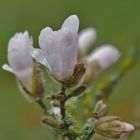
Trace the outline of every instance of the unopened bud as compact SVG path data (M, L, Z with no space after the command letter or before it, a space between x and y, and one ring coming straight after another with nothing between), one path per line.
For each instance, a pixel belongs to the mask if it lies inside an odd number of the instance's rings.
M48 125L54 128L58 128L59 126L58 122L51 116L44 116L41 121L43 125Z
M93 81L99 74L101 70L102 69L98 66L96 61L89 63L87 61L86 66L86 70L83 82L83 84L90 85Z
M108 138L112 138L117 139L121 137L121 136L129 133L133 131L135 130L133 129L135 129L133 125L123 122L121 122L119 118L114 116L105 116L107 117L103 117L96 121L95 125L95 129L96 133L100 135Z
M97 102L97 103L94 110L94 117L97 118L103 117L107 112L107 106L102 102L104 101L101 101Z
M69 98L79 96L84 92L86 92L84 91L88 88L86 87L88 86L82 85L81 86L75 89L72 93L67 96Z

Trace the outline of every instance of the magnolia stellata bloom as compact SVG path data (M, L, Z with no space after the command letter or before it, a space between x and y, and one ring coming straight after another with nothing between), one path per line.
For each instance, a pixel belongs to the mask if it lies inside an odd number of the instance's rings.
M96 30L93 28L87 28L83 30L79 33L79 49L82 54L84 54L89 48L90 47L92 46L96 39Z
M117 139L122 137L122 135L127 134L135 130L134 126L130 124L123 122L121 122L119 118L114 116L105 116L107 117L103 117L97 120L95 124L95 131L96 133L108 138L112 138Z
M111 45L104 45L98 48L94 51L88 56L85 59L87 66L85 77L84 83L88 84L89 83L102 71L107 68L113 64L119 59L120 55L120 54L117 48L116 48Z
M34 49L30 52L34 59L35 59L40 63L44 65L48 68L50 72L55 78L56 79L60 81L64 81L72 76L74 72L75 66L77 63L78 36L77 31L78 33L79 24L79 20L77 16L76 15L72 15L65 20L60 30L56 31L54 31L49 27L44 28L41 32L39 38L39 43L40 49Z
M40 96L40 92L42 92L42 86L40 78L40 75L37 68L33 62L33 60L29 53L29 49L33 46L33 42L27 31L23 32L25 33L16 33L10 40L8 46L8 58L9 66L8 64L4 64L3 67L3 69L15 74L15 75L17 79L23 94L25 96L29 99L31 100L35 98L39 98L37 97ZM37 87L40 86L39 88Z

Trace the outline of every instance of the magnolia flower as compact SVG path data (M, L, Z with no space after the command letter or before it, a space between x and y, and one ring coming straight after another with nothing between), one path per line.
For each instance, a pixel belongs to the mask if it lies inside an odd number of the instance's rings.
M88 84L92 82L95 77L98 76L99 73L107 68L113 64L119 59L120 55L120 54L117 48L116 48L111 45L104 45L98 48L94 51L88 56L85 59L87 65L86 70L85 76L84 83Z
M87 28L83 30L79 33L79 49L80 53L84 54L88 49L92 46L96 39L96 30L93 28Z
M59 80L60 81L64 81L72 76L74 72L75 66L77 63L78 36L77 31L78 33L79 24L79 20L77 16L76 15L72 15L65 20L60 30L56 31L54 31L49 27L44 28L41 32L39 38L39 43L40 49L33 49L31 52L32 57L37 61L42 64L46 66L55 79Z
M20 86L20 88L24 96L26 96L29 100L33 100L34 98L38 98L38 96L42 95L42 85L40 80L40 76L37 68L33 62L33 60L29 53L29 49L33 46L33 42L27 31L23 32L25 33L16 33L10 40L8 46L8 58L9 66L8 64L4 64L2 67L3 69L12 73L15 74L16 77ZM40 86L40 89L37 87Z

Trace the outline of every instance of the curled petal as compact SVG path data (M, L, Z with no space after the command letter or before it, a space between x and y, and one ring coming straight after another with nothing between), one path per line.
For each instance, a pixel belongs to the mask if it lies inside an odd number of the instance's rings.
M7 64L4 64L2 67L3 70L13 73L13 71L11 67Z
M51 71L51 69L48 63L46 58L43 53L42 50L38 49L35 49L30 52L32 57L39 63L45 66Z

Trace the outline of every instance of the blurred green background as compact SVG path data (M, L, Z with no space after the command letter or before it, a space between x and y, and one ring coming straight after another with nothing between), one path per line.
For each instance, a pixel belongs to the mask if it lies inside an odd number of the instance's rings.
M41 29L47 25L52 27L55 29L59 28L66 17L72 14L77 14L80 19L80 30L88 26L97 28L98 37L95 46L100 45L104 43L110 43L118 47L122 53L122 58L126 55L130 48L135 47L139 54L140 42L140 0L88 0L84 1L80 0L34 0L0 0L0 65L1 65L7 62L7 45L10 38L17 32L28 30L34 39L34 43L37 48L38 44L38 36ZM40 123L41 112L40 111L36 104L32 104L26 101L19 92L18 88L17 88L15 79L13 75L4 71L0 68L0 140L54 140L54 139L46 127L42 127ZM127 74L119 84L118 84L109 100L109 114L121 116L123 120L134 123L136 120L140 121L140 63L138 60L138 64L130 71ZM113 66L105 75L106 76L114 71L117 71L117 66ZM135 137L139 138L140 136L138 131Z

